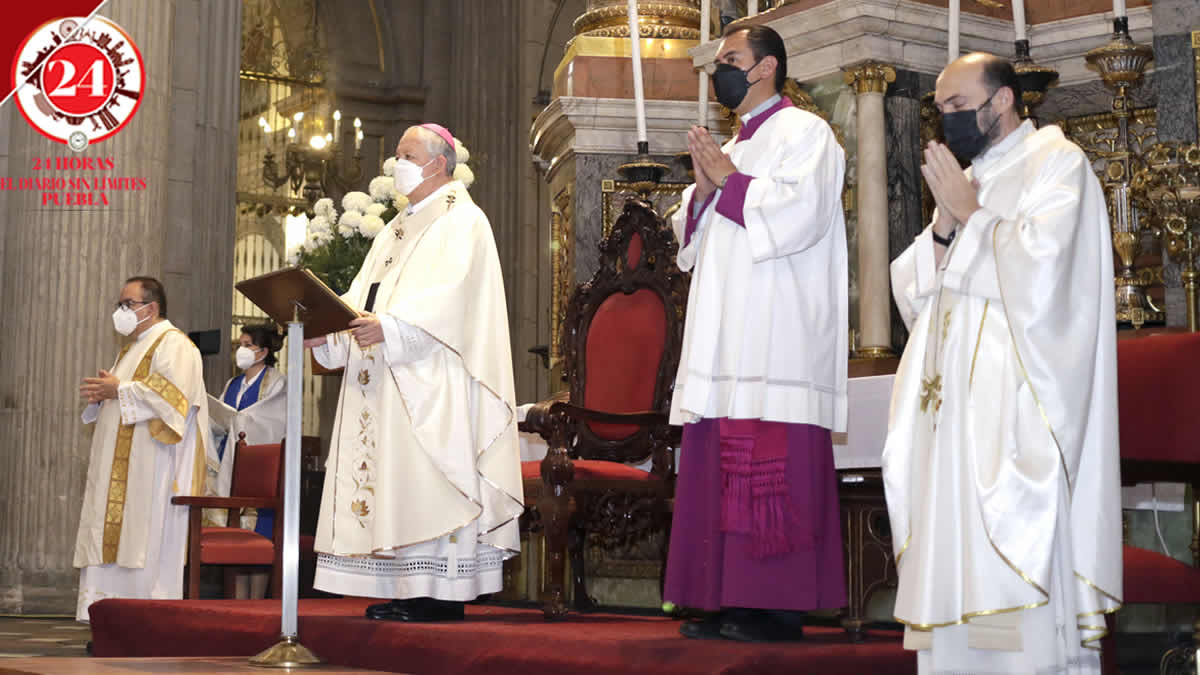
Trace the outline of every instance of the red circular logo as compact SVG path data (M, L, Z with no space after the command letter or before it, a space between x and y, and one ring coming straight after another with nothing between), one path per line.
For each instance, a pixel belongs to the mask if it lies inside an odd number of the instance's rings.
M132 118L140 103L145 84L145 71L140 53L130 37L118 26L106 18L95 16L90 20L73 18L55 20L41 26L27 37L18 51L12 67L12 77L17 89L15 98L23 116L42 134L79 151L116 133Z

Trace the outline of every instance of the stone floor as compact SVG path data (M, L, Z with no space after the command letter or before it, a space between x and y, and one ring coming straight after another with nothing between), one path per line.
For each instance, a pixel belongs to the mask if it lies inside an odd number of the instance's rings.
M57 618L32 618L7 616L0 618L0 659L26 658L43 656L58 657L86 657L85 647L91 636L90 628L67 617Z

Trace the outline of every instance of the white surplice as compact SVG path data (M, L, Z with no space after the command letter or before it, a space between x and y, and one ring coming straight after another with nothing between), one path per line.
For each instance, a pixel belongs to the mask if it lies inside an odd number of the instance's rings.
M73 564L81 569L76 619L88 622L88 606L104 598L181 599L187 530L187 507L169 504L174 495L205 495L215 482L218 467L209 429L207 402L200 353L187 336L165 320L153 326L125 348L111 371L120 381L117 399L89 405L83 413L83 422L95 424Z
M459 181L453 181L393 220L376 238L345 299L353 308L364 308L372 283L379 283L373 310L382 320L385 342L361 350L347 334L333 334L313 355L327 368L345 367L329 458L315 545L319 555L315 587L338 594L387 598L430 597L461 602L502 588L502 562L520 551L517 519L523 510L511 356L503 283L490 224Z
M1115 611L1121 599L1121 523L1118 469L1115 326L1111 242L1104 194L1085 154L1053 125L1037 131L1027 121L975 161L969 173L980 182L980 208L961 229L937 270L930 227L892 264L894 296L911 333L897 374L882 465L899 575L895 617L906 624L906 647L918 649L921 672L1097 673L1105 613Z
M217 480L216 495L228 496L231 487L234 461L239 434L244 432L247 445L278 443L284 436L286 429L287 403L286 379L276 368L267 366L258 374L260 380L257 401L240 411L223 403L234 378L228 381L219 397L209 397L210 415L214 432L214 441L219 443L222 437L227 439Z
M698 220L695 235L678 251L677 262L682 271L692 271L683 344L671 409L672 425L722 417L817 425L837 432L846 431L848 345L847 248L841 198L845 166L844 153L827 122L794 106L775 111L745 140L730 139L722 148L741 174L751 176L742 210L745 228L716 211L724 191L718 190ZM696 187L688 186L672 222L678 241L684 242L686 221Z

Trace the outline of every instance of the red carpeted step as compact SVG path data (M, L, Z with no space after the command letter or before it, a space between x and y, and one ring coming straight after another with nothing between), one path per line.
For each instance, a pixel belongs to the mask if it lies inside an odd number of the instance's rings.
M843 631L832 628L808 628L805 642L783 645L755 645L718 641L690 641L678 636L678 622L664 618L574 613L566 622L546 623L540 610L468 605L467 621L436 624L408 624L366 620L361 613L371 599L300 600L300 640L331 664L413 673L527 674L531 672L612 673L819 673L826 675L873 673L916 673L915 655L902 649L899 632L880 632L863 644L851 645ZM96 656L249 656L275 643L279 630L279 603L272 601L159 601L105 600L91 606L92 627Z

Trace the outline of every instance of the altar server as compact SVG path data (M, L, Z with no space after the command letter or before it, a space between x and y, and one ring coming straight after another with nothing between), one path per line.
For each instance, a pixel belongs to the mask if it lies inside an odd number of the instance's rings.
M829 125L817 116L797 108L781 93L787 72L787 55L781 36L766 26L728 30L719 48L713 82L717 99L741 117L741 131L721 148L703 128L693 127L687 136L697 182L685 190L673 224L681 246L677 259L681 269L692 272L683 344L670 421L684 426L664 598L678 605L715 612L704 620L682 624L685 637L754 641L799 639L804 610L845 606L846 592L831 431L846 430L848 338L847 249L842 208L844 154Z
M1114 298L1111 241L1105 197L1087 156L1053 124L1038 129L1017 115L1022 90L1010 62L978 52L955 60L938 77L935 96L947 142L927 145L922 172L938 205L932 222L891 266L895 299L911 333L896 377L883 468L899 577L894 616L906 624L905 647L917 650L920 672L1099 673L1104 614L1118 609L1122 592ZM971 163L964 173L957 160Z
M106 598L178 599L182 597L188 507L169 504L174 495L206 495L214 482L218 465L211 438L201 356L194 344L167 319L167 298L162 284L151 277L133 277L124 284L113 318L115 330L134 339L123 348L111 370L100 370L96 376L84 378L79 393L90 402L83 412L84 423L95 424L73 564L81 570L76 619L87 622L91 603Z
M503 281L491 226L462 183L452 178L456 162L454 139L444 127L428 123L407 129L396 149L395 187L411 204L379 234L344 299L361 313L350 331L306 342L324 367L345 369L334 428L316 538L318 557L315 587L334 593L395 599L367 608L368 618L407 621L462 620L463 602L502 589L502 562L520 551L517 519L523 510L511 353Z

